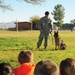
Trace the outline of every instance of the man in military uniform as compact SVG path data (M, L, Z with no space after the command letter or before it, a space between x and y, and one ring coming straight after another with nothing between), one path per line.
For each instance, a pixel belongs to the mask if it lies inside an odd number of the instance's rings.
M52 32L52 27L51 23L52 21L49 17L49 12L47 10L45 13L45 16L40 19L39 24L40 34L39 39L37 43L37 47L38 49L41 45L44 37L44 49L46 49L48 42L49 33Z

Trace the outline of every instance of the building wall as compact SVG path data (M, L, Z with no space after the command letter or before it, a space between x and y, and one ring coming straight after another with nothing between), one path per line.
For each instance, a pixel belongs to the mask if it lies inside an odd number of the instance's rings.
M18 28L18 30L31 30L32 29L32 23L29 22L18 22L18 24L16 23L16 29ZM19 25L17 26L17 25Z
M73 27L73 25L68 23L64 24L63 25L61 28L62 29L65 30L63 29L71 30Z
M66 23L62 25L59 29L60 30L71 30L73 27L73 25L69 23ZM58 28L57 27L55 23L54 22L53 27L54 30Z

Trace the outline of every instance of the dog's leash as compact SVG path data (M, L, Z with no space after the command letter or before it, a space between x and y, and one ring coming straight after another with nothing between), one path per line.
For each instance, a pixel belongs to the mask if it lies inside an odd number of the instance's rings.
M50 35L51 34L52 46L54 44L53 39L53 35L51 31Z

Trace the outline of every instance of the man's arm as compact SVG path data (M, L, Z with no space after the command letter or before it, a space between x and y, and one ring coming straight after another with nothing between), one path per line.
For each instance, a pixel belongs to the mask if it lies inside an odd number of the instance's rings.
M53 22L51 22L51 33L53 29Z
M43 29L42 24L42 19L40 19L38 29L39 27L40 33Z
M49 19L50 21L49 26L50 24L50 34L52 32L53 28L53 23L51 19Z

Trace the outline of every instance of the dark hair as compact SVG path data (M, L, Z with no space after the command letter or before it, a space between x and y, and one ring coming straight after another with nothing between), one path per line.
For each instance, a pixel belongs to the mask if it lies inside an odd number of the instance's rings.
M75 75L75 68L74 63L75 65L75 60L71 58L67 58L67 59L61 61L60 66L60 74L63 75Z
M45 15L49 15L49 12L47 11L46 10Z
M38 62L35 68L34 73L36 75L59 75L59 71L58 67L53 61L49 60L45 60Z
M28 50L23 50L25 51L22 51L19 53L18 60L20 63L21 64L25 63L29 63L33 61L33 56L32 52Z
M8 63L0 63L0 75L13 75L13 70L12 66Z

